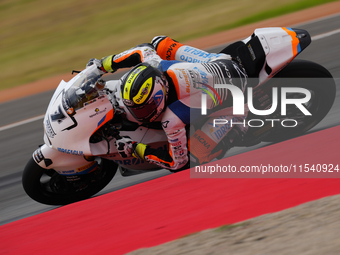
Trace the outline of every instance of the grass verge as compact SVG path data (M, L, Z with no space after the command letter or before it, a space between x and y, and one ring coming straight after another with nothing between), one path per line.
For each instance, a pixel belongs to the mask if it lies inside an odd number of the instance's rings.
M93 57L100 58L107 55L117 53L143 42L148 42L156 35L165 34L180 41L185 41L243 25L333 1L334 0L283 0L279 2L272 0L255 1L251 0L192 0L167 2L154 0L128 0L124 1L112 0L61 0L57 1L49 0L3 0L0 4L0 47L1 51L0 58L0 90L12 87L83 67L89 59Z

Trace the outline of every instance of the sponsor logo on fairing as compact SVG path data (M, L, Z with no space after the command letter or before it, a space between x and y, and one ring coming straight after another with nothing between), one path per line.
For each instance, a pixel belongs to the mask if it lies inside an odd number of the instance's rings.
M84 106L88 106L88 105L93 103L97 101L96 99L93 99L89 101L85 103L84 102Z
M229 117L228 121L224 121L227 120L227 116L221 116L221 118L219 119L214 119L212 123L207 123L215 128L210 132L213 133L213 137L214 136L219 140L225 136L225 134L227 134L232 127L231 125L242 124L244 123L242 119L242 123L240 120L240 117L235 117L231 119Z
M54 138L54 137L56 134L53 129L49 120L50 119L47 119L44 124L45 124L44 127L45 127L45 131L48 137L53 138Z
M132 165L138 165L142 163L143 163L145 162L141 160L136 158L132 158L134 159L117 160L115 160L113 161L119 165L123 165L125 166Z
M77 155L84 155L83 151L73 150L61 148L58 147L57 150L64 153L68 154Z
M253 62L256 58L256 56L254 51L250 44L248 45L248 49L251 55Z
M38 148L33 154L33 156L36 162L39 163L43 160L44 160L44 157L42 153L40 148Z
M103 113L107 111L107 108L106 108L102 110L101 110L98 108L97 108L93 111L95 111L95 113L90 115L89 117L91 118Z
M58 121L56 122L61 123L63 119L67 118L66 117L63 113L60 104L58 107L58 110L55 111L53 115L52 113L50 116L52 121Z
M210 148L210 144L202 137L199 135L195 133L193 136L193 137L199 141L202 145L208 149Z

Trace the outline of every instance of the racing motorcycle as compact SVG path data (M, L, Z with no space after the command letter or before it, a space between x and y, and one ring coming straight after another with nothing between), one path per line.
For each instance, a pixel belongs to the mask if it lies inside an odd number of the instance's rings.
M25 167L22 178L22 182L25 192L34 200L41 203L51 205L63 205L86 199L96 194L108 184L119 170L124 177L136 173L159 170L158 166L133 157L123 158L118 154L114 141L121 136L129 136L132 140L147 144L154 148L167 148L167 138L160 124L156 122L146 125L138 122L131 116L120 98L120 80L105 80L100 74L96 66L92 65L80 72L67 82L61 81L50 101L43 121L44 131L44 144L35 151ZM278 121L282 118L280 114L280 106L273 112L265 116L258 116L249 111L247 119L259 121L261 125L251 125L242 140L235 146L252 146L263 141L270 142L276 142L298 136L308 131L322 120L330 110L335 99L335 84L331 74L321 65L309 61L294 59L297 55L309 45L311 41L310 35L305 30L286 28L263 28L255 30L251 36L241 41L233 43L221 51L229 55L241 63L249 77L253 77L257 85L252 88L252 103L255 109L269 110L273 104L273 87L281 88L294 86L304 88L310 92L310 99L302 105L312 114L308 115L301 114L301 109L295 105L288 105L285 117L294 122L294 128L288 128L265 121L267 119L274 119ZM298 78L296 85L285 82L285 78ZM289 98L302 98L300 93L288 93ZM191 125L197 128L201 123L197 122Z

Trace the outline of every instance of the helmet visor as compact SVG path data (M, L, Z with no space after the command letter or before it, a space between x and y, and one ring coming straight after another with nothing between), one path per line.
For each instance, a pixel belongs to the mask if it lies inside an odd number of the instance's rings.
M138 107L129 107L129 109L133 116L137 119L142 122L149 121L149 119L152 115L153 117L156 110L157 112L157 105L155 100L153 99L155 98L151 98L148 102L148 103L142 106Z

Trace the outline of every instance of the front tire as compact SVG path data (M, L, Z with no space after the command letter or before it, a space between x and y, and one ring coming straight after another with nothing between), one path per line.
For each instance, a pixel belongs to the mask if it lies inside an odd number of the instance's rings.
M28 196L37 202L49 205L64 205L83 200L88 198L94 195L104 188L113 178L117 170L118 165L112 161L104 159L102 159L96 170L88 174L83 175L71 176L72 181L69 176L60 175L52 169L45 169L41 167L31 157L25 168L22 177L22 181L23 187Z

